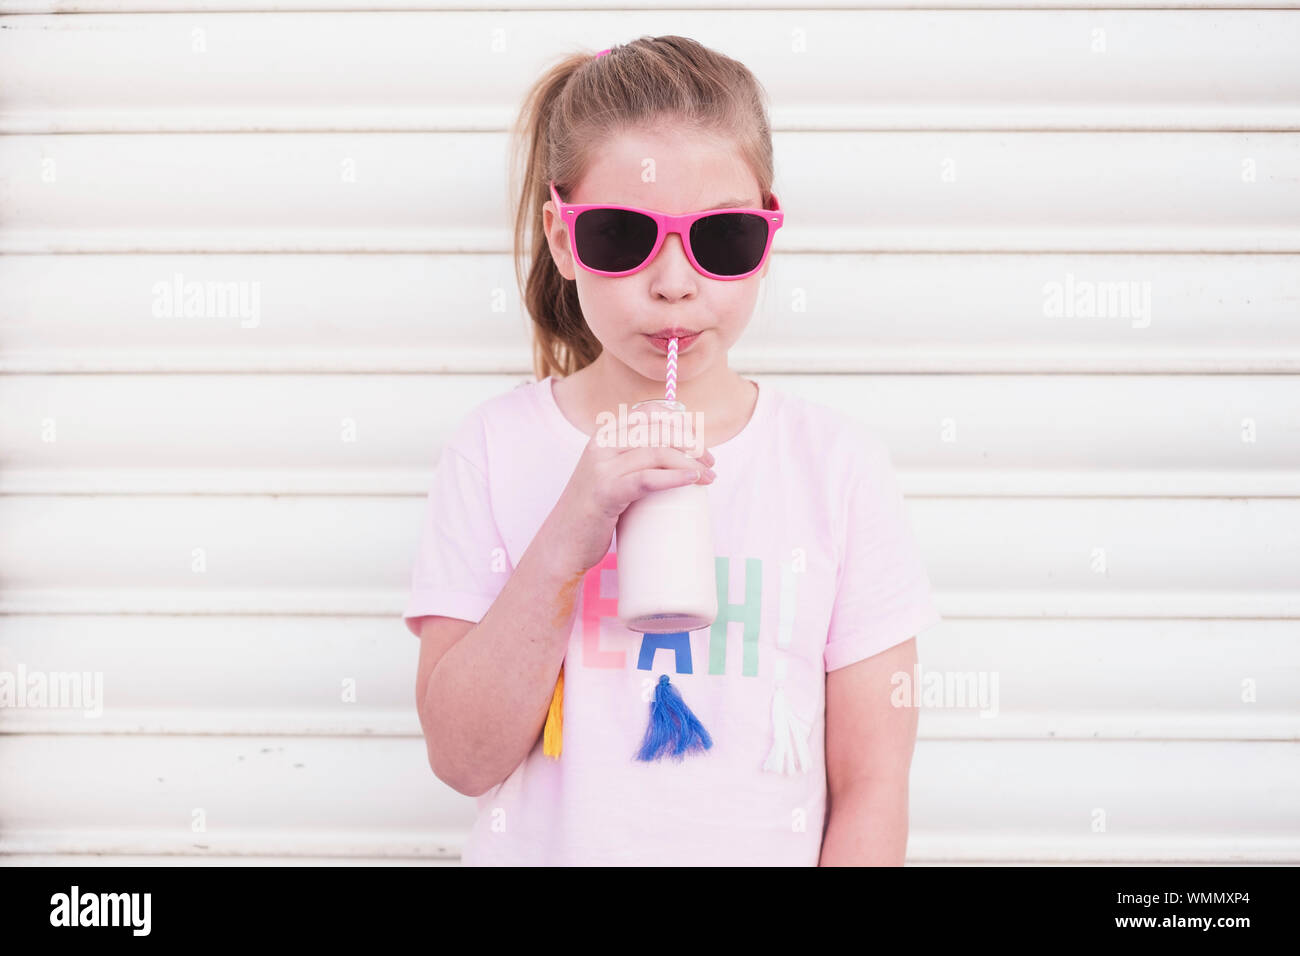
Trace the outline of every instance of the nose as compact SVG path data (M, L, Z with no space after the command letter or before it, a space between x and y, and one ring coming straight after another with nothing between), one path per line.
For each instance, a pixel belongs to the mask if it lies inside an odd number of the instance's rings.
M667 277L674 277L680 274L687 276L695 271L688 256L681 236L677 233L671 233L666 236L656 258Z

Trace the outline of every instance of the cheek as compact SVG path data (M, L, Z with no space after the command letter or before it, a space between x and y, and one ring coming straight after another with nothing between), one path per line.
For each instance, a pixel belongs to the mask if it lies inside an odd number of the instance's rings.
M733 293L717 296L711 304L711 312L715 317L715 323L719 338L731 342L740 337L753 315L757 294L754 288L739 288Z
M617 281L580 273L577 283L578 296L585 320L595 337L603 343L611 342L627 335L633 323L626 318L636 315L635 295L629 283L620 285Z

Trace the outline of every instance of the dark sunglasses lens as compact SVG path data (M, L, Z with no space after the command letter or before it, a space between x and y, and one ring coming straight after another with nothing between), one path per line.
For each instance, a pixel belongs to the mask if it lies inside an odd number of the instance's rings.
M756 269L761 262L768 238L768 227L766 218L750 213L721 213L699 219L692 226L690 231L691 247L700 266L715 275L728 276L742 275Z
M574 233L579 259L589 268L607 272L622 272L633 269L645 262L653 248L657 237L657 226L654 220L642 214L623 210L597 210L583 211L576 219Z

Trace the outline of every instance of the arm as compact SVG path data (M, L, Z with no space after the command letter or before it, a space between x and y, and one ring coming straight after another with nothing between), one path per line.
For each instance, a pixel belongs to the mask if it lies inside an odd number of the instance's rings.
M423 622L417 681L417 704L431 766L438 777L462 794L478 796L506 778L524 760L541 733L570 636L578 592L584 572L555 559L550 520L542 526L482 620L456 639L454 632L458 621L445 628L449 618L430 618ZM447 633L454 642L447 649Z
M829 806L819 865L903 865L908 833L908 782L919 714L915 706L894 706L891 702L891 677L898 671L913 674L916 658L915 636L873 656L829 672L826 678L826 763Z
M585 574L608 554L620 514L635 500L651 492L695 482L706 484L713 478L700 475L700 466L712 467L713 455L705 449L697 458L686 455L687 445L626 447L602 442L593 434L557 502L478 624L433 614L422 623L416 690L417 706L431 768L440 779L465 795L479 796L504 780L526 759L543 730L571 634L579 591ZM434 582L446 592L485 593L482 564L470 551L500 537L492 523L490 493L483 470L458 452L440 458L436 482L431 490L424 531L427 560L416 566L414 583Z

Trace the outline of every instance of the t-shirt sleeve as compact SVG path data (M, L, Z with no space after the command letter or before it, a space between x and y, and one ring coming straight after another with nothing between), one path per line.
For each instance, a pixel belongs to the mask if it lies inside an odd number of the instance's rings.
M942 620L933 599L930 581L908 519L905 505L887 446L873 435L863 437L862 453L850 482L846 508L847 519L838 581L824 655L827 673L879 653L902 642Z
M444 444L425 505L424 516L412 570L409 596L403 617L409 630L419 638L423 616L438 615L479 623L496 598L511 572L506 548L492 513L488 484L480 469L451 444Z

